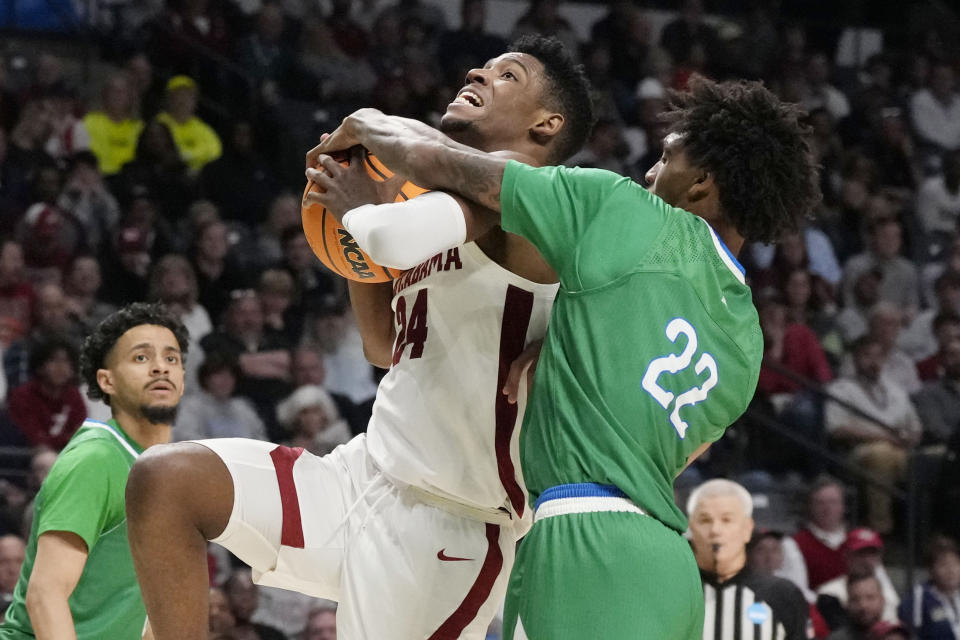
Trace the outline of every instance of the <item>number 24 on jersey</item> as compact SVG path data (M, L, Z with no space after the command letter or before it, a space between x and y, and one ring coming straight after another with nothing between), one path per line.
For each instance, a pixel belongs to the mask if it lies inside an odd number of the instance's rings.
M642 387L666 410L670 411L671 403L673 408L668 418L682 440L685 436L689 424L680 417L680 409L700 402L706 399L710 390L716 386L718 380L717 363L709 352L703 352L694 366L694 371L698 376L708 370L708 377L700 386L694 387L678 395L661 387L658 381L663 373L675 374L689 367L698 348L698 338L696 330L688 321L682 318L675 318L668 323L665 330L666 336L674 344L681 335L686 336L687 342L680 354L671 353L654 359L650 362L642 379Z

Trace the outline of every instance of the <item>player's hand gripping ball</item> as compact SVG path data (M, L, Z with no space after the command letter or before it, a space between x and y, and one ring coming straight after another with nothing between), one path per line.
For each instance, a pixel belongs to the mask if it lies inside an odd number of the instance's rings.
M359 247L351 235L323 205L312 203L303 203L301 209L302 225L308 243L319 260L330 269L342 277L356 281L373 283L391 281L404 271L378 265ZM393 173L382 164L375 156L365 152L364 161L368 175L379 183L391 178ZM407 181L400 190L396 198L397 203L417 196L428 191ZM304 198L310 191L318 192L322 191L315 183L308 181L304 194ZM341 160L342 166L348 166L347 160Z

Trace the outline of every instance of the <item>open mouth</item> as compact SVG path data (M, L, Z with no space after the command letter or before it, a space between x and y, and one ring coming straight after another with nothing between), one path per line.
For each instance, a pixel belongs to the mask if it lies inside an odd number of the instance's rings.
M463 104L474 107L481 107L485 104L482 98L471 90L463 90L458 95L453 102L455 104Z

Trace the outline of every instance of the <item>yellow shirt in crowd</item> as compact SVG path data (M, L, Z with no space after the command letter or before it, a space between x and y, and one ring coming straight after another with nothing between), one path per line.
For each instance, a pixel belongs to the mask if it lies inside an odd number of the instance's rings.
M157 115L157 120L169 127L182 158L193 172L197 172L206 164L220 157L222 152L222 146L219 137L212 128L197 117L192 117L183 123L178 123L168 112L163 112Z
M105 175L110 175L118 173L123 165L134 158L140 133L144 125L143 121L139 119L126 119L118 122L111 119L103 111L95 111L87 114L82 121L90 137L90 148L98 160L100 171Z

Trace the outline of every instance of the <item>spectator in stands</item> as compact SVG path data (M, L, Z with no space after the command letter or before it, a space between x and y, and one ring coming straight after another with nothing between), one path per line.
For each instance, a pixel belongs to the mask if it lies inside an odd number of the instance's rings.
M82 120L77 117L79 110L77 90L62 79L46 90L43 97L47 102L51 110L52 127L44 148L47 153L58 161L65 161L77 152L89 150L90 146L90 137Z
M207 311L214 324L222 320L221 316L230 301L230 291L243 289L246 285L244 276L238 269L233 267L227 225L218 219L211 219L199 225L195 234L192 258L192 263L196 273L199 292L198 301Z
M846 344L850 344L867 334L869 330L869 319L870 310L880 301L880 285L882 278L881 272L876 269L870 269L862 273L855 278L852 289L852 298L837 315L835 323L842 339Z
M260 623L252 621L259 604L259 587L253 583L250 568L236 568L224 584L224 591L228 599L231 612L235 621L234 638L245 638L249 635L260 640L286 640L286 636L280 631L273 627Z
M942 245L938 248L936 261L930 262L923 267L921 274L922 297L929 306L936 306L936 296L935 289L937 279L947 271L960 272L960 233L945 240Z
M875 304L868 314L868 335L881 346L883 361L881 373L887 380L908 393L913 393L921 387L914 362L897 344L904 324L904 315L900 308L890 302L882 301ZM854 368L853 358L848 358L841 367L841 374L852 375Z
M348 442L353 437L348 423L341 417L329 393L320 386L307 385L300 387L282 402L277 405L277 419L288 435L289 446L302 448L316 455L325 455L341 444Z
M932 64L928 86L917 91L911 95L909 104L911 117L911 124L922 142L938 152L960 149L960 95L956 93L954 69L948 61L939 61Z
M283 9L279 4L263 4L256 19L254 30L237 44L237 62L257 81L259 90L263 93L276 92L276 84L292 73L293 59L283 39L285 23ZM267 87L268 83L274 85L272 89Z
M219 207L226 219L238 221L252 229L264 219L264 214L279 189L273 170L254 148L254 132L251 123L245 120L235 121L223 155L205 166L201 174L202 192Z
M808 587L815 591L821 584L846 573L846 562L842 546L847 536L845 521L845 497L843 484L833 478L823 475L814 481L808 493L806 502L807 520L793 536L783 542L784 549L785 571L794 574L801 572L801 562L808 576Z
M16 237L23 247L25 263L34 280L58 280L62 271L72 259L84 246L84 234L81 224L71 211L57 205L63 183L63 175L56 165L51 163L38 168L34 180L34 202L26 211L17 228Z
M911 597L905 598L899 609L899 616L921 640L957 640L960 623L960 550L955 542L947 537L932 540L928 548L928 567L930 579L927 583L915 585Z
M960 216L960 149L943 154L942 172L925 179L917 194L916 212L923 231L928 237L937 234L952 236L957 233Z
M720 63L715 57L719 55L719 40L716 30L704 20L704 8L702 0L684 0L680 16L665 25L660 34L660 46L667 51L676 65L686 66L692 61L694 48L699 47L702 53L713 63Z
M197 174L206 164L220 157L222 149L219 137L211 127L195 115L199 92L196 82L188 76L179 75L173 77L167 82L166 91L167 110L157 115L157 120L169 128L182 158L193 174Z
M182 219L189 205L198 196L198 190L185 162L181 157L170 129L159 120L152 120L146 124L136 143L136 153L133 159L124 165L122 172L114 182L114 189L120 193L142 186L152 195L163 217L172 222Z
M109 176L118 173L125 164L134 158L137 142L143 127L143 122L136 114L134 96L128 77L123 73L116 73L108 79L102 90L102 110L89 112L84 118L83 123L90 136L90 149L98 159L100 172L104 175Z
M72 322L63 290L58 284L48 283L38 288L33 329L28 337L9 344L3 355L5 374L10 388L24 384L31 375L30 360L35 345L51 337L67 340L77 348L83 336L82 327Z
M14 589L17 583L25 555L26 547L24 541L20 536L12 534L0 536L0 604L5 610L12 600Z
M204 354L200 341L214 329L211 319L205 308L198 303L199 290L196 275L191 264L184 256L177 254L168 254L159 260L152 269L149 282L148 300L162 302L172 314L179 318L189 332L189 345L191 357L185 364L185 393L190 394L198 388L197 372Z
M348 113L351 108L362 106L368 98L372 89L377 83L378 77L367 58L354 56L342 49L335 38L337 33L341 33L344 26L319 19L315 17L307 17L302 28L298 63L302 70L319 84L318 90L325 102L335 114ZM458 73L457 82L461 81L462 70ZM475 59L471 58L471 64L462 69L469 68Z
M325 385L326 375L323 352L315 345L307 343L299 346L291 354L291 367L293 387L298 388L308 385L313 385L326 389ZM361 433L365 430L371 414L371 405L357 406L345 395L327 391L333 400L340 416L347 420L353 434Z
M8 406L11 419L26 442L33 446L46 445L58 451L63 448L86 417L86 409L77 385L78 356L76 347L68 340L52 337L37 343L32 349L30 356L30 367L31 377L26 383L15 388L9 393Z
M16 203L21 206L21 210L31 203L31 187L35 180L37 171L40 167L50 165L53 161L43 148L52 128L52 111L44 101L30 101L23 106L17 123L8 135L5 164L9 167L8 177L12 183L12 195Z
M242 373L236 359L221 352L214 351L205 357L198 371L199 391L183 398L176 422L174 437L178 441L210 438L237 437L266 440L265 425L248 399L234 395Z
M148 287L148 277L152 261L146 234L138 226L124 225L115 233L111 251L106 258L105 269L109 276L110 286L104 290L103 295L106 302L119 306L128 301L139 301L144 298Z
M850 531L844 544L844 551L848 569L847 573L821 585L817 590L817 605L832 630L841 625L846 613L851 613L852 577L864 574L872 575L878 582L884 601L881 618L892 622L897 620L897 608L901 600L882 562L883 543L879 535L874 531L864 528L859 528Z
M8 339L13 340L26 336L32 328L36 298L34 287L25 277L25 269L23 249L20 243L9 238L0 240L0 315L9 334Z
M885 106L879 110L879 120L871 129L863 144L863 149L873 161L877 172L876 177L883 188L901 198L912 200L914 190L920 182L922 178L914 142L902 110L898 107Z
M302 312L305 308L328 295L343 293L344 280L333 276L330 271L321 265L314 255L301 228L297 226L285 228L281 235L282 257L281 266L293 276L297 286L297 294L295 304L298 308L298 312Z
M297 314L293 314L291 306L295 295L295 284L289 272L279 269L267 269L261 274L258 282L257 291L263 306L264 320L266 331L279 334L292 344L297 343L302 333L302 318Z
M530 0L527 10L518 19L508 40L512 41L526 34L537 34L554 37L561 41L567 52L576 57L579 51L579 42L576 34L568 20L559 11L560 0Z
M87 334L101 321L117 308L103 301L98 296L102 283L100 264L94 256L89 254L81 254L76 256L67 270L64 281L64 293L66 297L67 311L73 324L78 327L83 335Z
M302 636L303 640L336 640L336 603L325 603L315 607L309 612L307 620L307 626Z
M830 61L827 55L822 52L815 52L808 57L806 68L806 76L809 92L803 105L809 111L819 107L826 109L835 122L848 116L850 112L850 106L846 95L830 83L832 72Z
M277 440L276 419L274 413L274 402L290 393L290 344L280 337L265 333L262 305L257 293L252 290L235 290L230 293L230 303L224 315L222 328L212 333L200 342L209 358L214 352L238 359L242 374L238 382L237 393L250 399L267 427L269 439Z
M461 82L465 70L472 68L478 60L490 60L504 51L507 44L501 37L491 34L486 28L487 0L464 0L460 7L460 26L458 30L451 30L441 35L438 45L437 53L443 67L446 80L455 84Z
M82 229L84 248L91 253L98 254L110 236L110 230L116 226L120 217L120 210L117 200L108 189L98 169L98 161L90 151L81 151L71 157L64 187L57 200L57 204L61 210L70 212Z
M565 163L569 166L575 166L604 169L625 175L628 170L626 159L629 149L624 139L622 128L618 122L610 118L601 118L595 123L586 146L580 151L569 158Z
M806 600L811 603L815 601L815 593L809 589L809 579L801 555L798 563L790 563L785 561L788 552L785 548L783 540L788 539L782 531L775 529L755 529L748 548L748 563L752 571L762 574L779 577L790 581L802 592Z
M928 444L949 444L960 432L960 335L946 343L941 355L943 375L941 379L929 382L914 396L913 400L923 427L924 442Z
M960 339L960 315L948 311L937 313L934 318L932 328L937 347L937 351L928 357L917 362L916 366L919 379L923 383L939 380L943 375L943 355L948 343L956 339Z
M694 553L702 577L707 620L719 620L724 616L733 616L732 625L757 633L768 620L773 628L773 636L791 640L801 640L807 637L809 606L799 589L786 579L754 572L746 566L747 548L754 526L752 515L753 506L750 494L740 484L724 479L713 479L701 485L690 495L687 506ZM713 625L708 622L704 626L704 639L724 640L723 625ZM749 600L743 599L740 594L750 594Z
M935 284L935 299L933 305L917 314L907 328L901 331L897 341L899 347L911 358L916 361L922 360L935 354L942 342L934 326L936 318L943 316L939 325L941 332L950 327L946 320L960 314L960 272L949 270L939 276Z
M907 448L920 441L922 426L905 391L881 375L884 358L883 347L875 338L868 336L858 340L853 347L854 374L837 379L827 388L832 397L841 399L858 411L856 413L834 401L827 401L825 413L825 429L836 445L848 451L850 463L888 482L902 482L906 470ZM867 517L871 527L883 534L893 530L892 500L889 494L873 486L866 486Z
M885 605L883 592L879 582L872 572L863 572L849 575L848 581L849 589L848 621L828 636L828 640L870 640L869 635L871 629L882 620Z
M902 622L891 622L882 620L873 625L870 629L866 640L914 640L907 627Z
M234 639L235 620L231 611L230 604L224 589L212 585L209 590L209 640L230 640Z
M851 257L845 265L843 281L844 300L846 304L854 304L853 287L859 276L867 271L878 270L881 275L880 289L879 294L881 299L892 303L901 309L910 317L919 305L919 285L917 269L910 261L900 255L902 244L902 230L899 222L893 218L876 220L870 228L869 251Z

